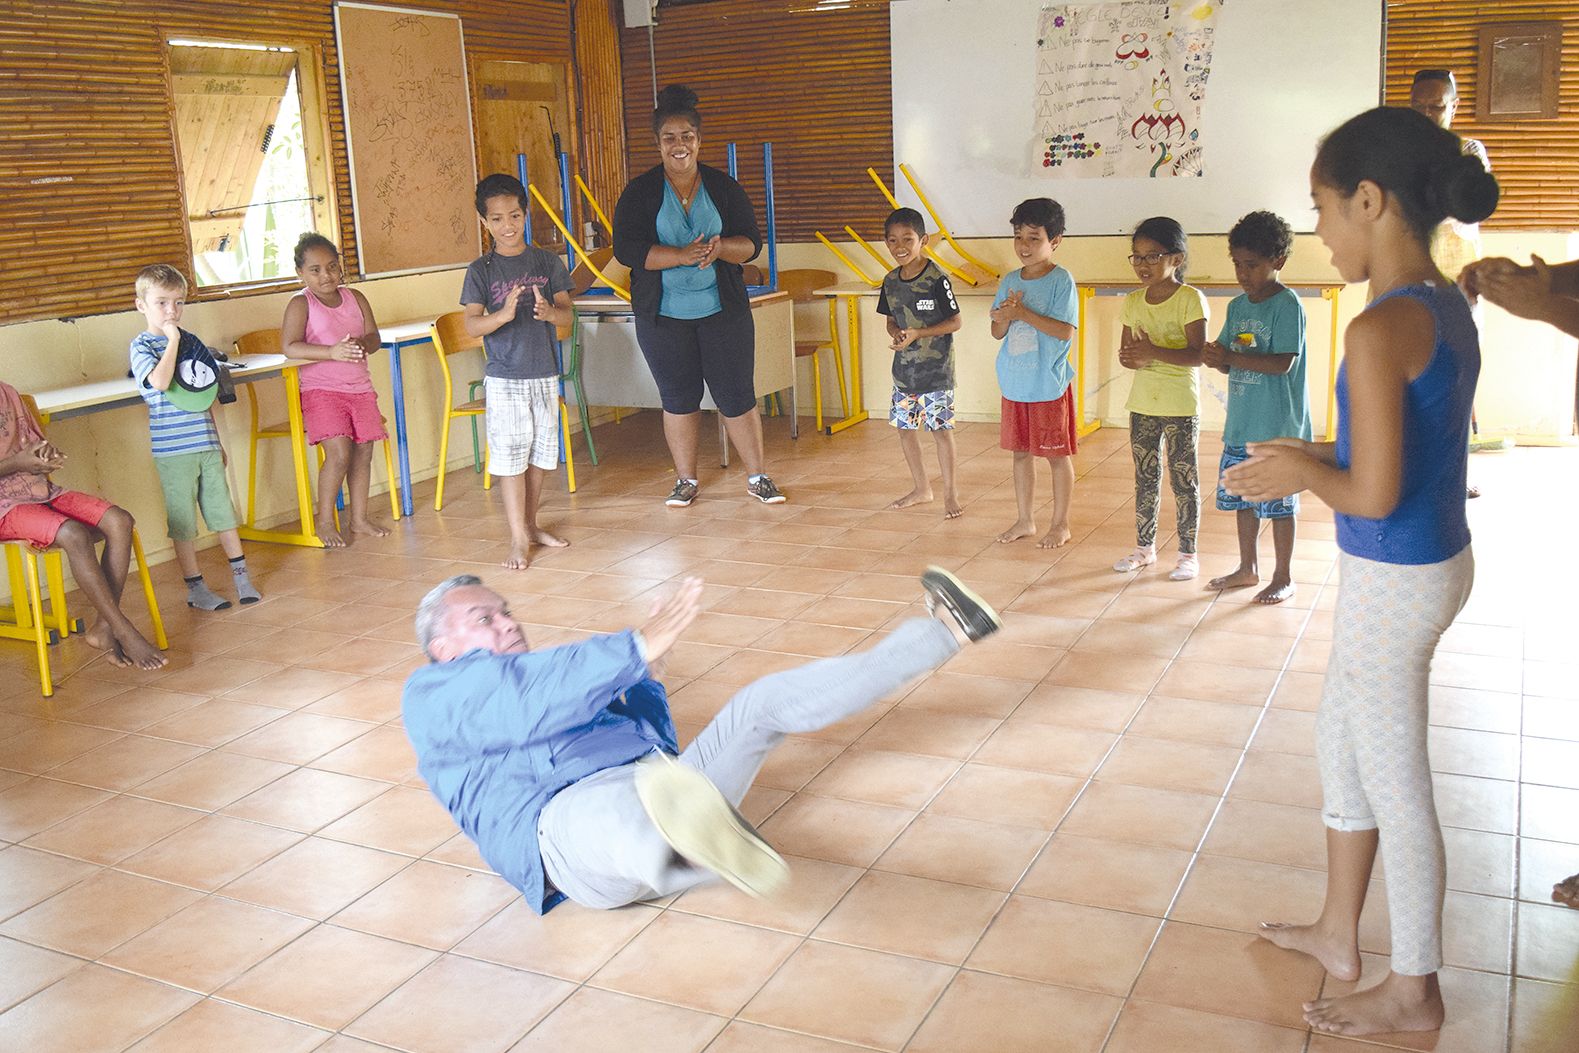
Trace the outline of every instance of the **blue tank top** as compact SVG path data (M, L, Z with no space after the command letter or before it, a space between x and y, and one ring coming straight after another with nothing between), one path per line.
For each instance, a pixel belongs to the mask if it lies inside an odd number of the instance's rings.
M1430 310L1435 323L1434 350L1425 370L1407 386L1404 417L1402 477L1399 502L1391 514L1381 520L1335 513L1337 542L1343 552L1383 563L1416 565L1442 562L1456 555L1471 542L1465 507L1468 442L1473 399L1480 366L1479 336L1467 303L1456 287L1421 284L1396 289L1378 298L1371 307L1395 296L1411 296ZM1338 414L1336 465L1347 470L1352 459L1348 381L1345 363L1339 370L1336 391Z

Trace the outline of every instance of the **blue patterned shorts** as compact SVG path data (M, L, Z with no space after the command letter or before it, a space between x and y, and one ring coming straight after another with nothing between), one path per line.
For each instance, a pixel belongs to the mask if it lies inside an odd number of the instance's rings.
M893 389L889 421L893 426L902 430L914 430L924 427L928 431L954 430L954 391L950 389L917 394L904 393L897 386Z
M1249 453L1245 447L1231 446L1225 444L1220 462L1219 485L1217 491L1216 504L1217 510L1235 512L1243 510L1253 511L1258 519L1266 520L1295 517L1299 508L1299 497L1297 493L1284 498L1265 502L1251 502L1225 492L1221 481L1222 475L1227 469L1248 459Z

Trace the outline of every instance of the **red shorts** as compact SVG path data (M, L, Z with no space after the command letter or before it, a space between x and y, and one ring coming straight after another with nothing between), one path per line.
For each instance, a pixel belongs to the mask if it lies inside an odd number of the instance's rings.
M46 549L53 545L61 526L70 519L96 528L108 510L115 506L111 502L94 495L68 490L60 493L49 502L18 505L0 519L0 541L20 540L29 542L38 549Z
M1037 456L1073 456L1077 451L1078 432L1074 406L1073 385L1057 400L1027 403L1001 399L1000 446L1004 449L1019 452L1029 452Z
M387 437L378 405L376 394L372 392L350 393L319 389L310 389L300 392L305 429L310 443L316 445L330 438L349 437L356 445L377 441Z

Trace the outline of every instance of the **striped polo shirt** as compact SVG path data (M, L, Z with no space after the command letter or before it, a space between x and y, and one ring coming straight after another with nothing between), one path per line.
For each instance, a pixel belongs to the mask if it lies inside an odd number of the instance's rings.
M134 337L130 349L131 370L139 393L149 407L152 454L158 457L220 449L217 432L209 412L196 413L183 410L172 404L161 390L151 387L146 379L158 365L168 342L163 334L143 332Z

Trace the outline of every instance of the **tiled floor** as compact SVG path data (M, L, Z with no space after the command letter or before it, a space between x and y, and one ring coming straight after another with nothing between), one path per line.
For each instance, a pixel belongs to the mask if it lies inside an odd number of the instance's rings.
M0 644L0 1049L38 1051L614 1051L829 1053L840 1050L1335 1053L1380 1047L1313 1036L1300 1028L1299 1001L1339 988L1311 961L1255 940L1257 919L1311 916L1324 884L1312 724L1331 636L1335 553L1331 520L1308 501L1296 555L1297 598L1273 610L1166 580L1160 567L1131 578L1107 569L1132 544L1130 459L1120 430L1091 436L1078 459L1074 544L1055 553L991 540L1013 517L1008 461L990 425L959 429L964 518L881 509L907 486L896 442L882 423L790 443L783 421L768 421L772 471L792 502L774 509L747 502L740 469L706 472L702 499L688 511L661 507L669 483L656 420L647 413L598 430L604 467L578 462L579 494L551 491L549 521L574 542L515 575L491 567L505 552L503 519L469 472L454 475L445 512L423 508L388 540L334 553L252 546L264 603L213 615L186 610L169 563L159 570L173 664L157 676L110 669L72 641L57 648L64 680L51 703L39 700L25 647ZM671 661L674 714L687 739L744 683L769 671L862 647L918 607L915 574L934 561L956 569L1006 612L1005 632L856 719L786 744L769 762L745 809L792 860L796 881L781 902L759 903L718 887L608 913L566 906L538 919L491 873L422 786L398 720L400 682L421 660L410 638L412 607L429 585L457 571L476 571L511 598L538 647L633 623L668 580L691 573L707 578L706 610ZM1551 882L1579 869L1579 666L1572 536L1579 451L1535 449L1473 459L1479 585L1436 661L1432 748L1449 854L1445 1031L1397 1044L1442 1052L1579 1050L1579 913L1547 903ZM1233 520L1208 511L1201 540L1206 575L1232 568ZM1362 931L1368 972L1383 967L1389 939L1380 879Z

